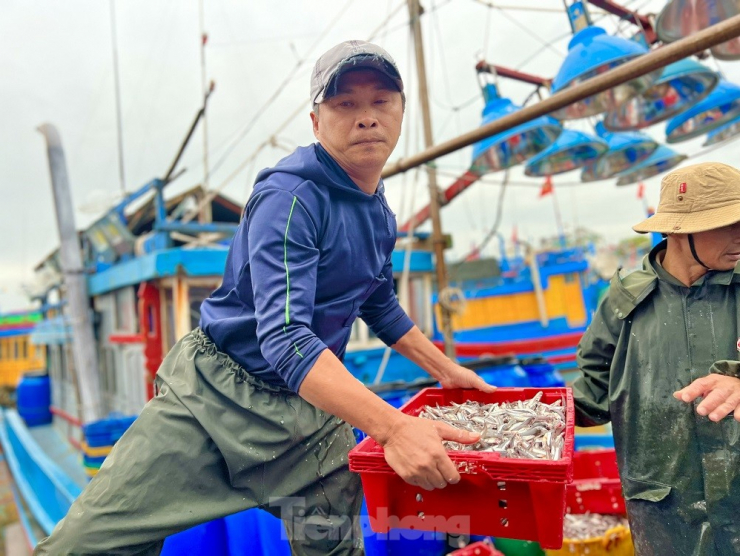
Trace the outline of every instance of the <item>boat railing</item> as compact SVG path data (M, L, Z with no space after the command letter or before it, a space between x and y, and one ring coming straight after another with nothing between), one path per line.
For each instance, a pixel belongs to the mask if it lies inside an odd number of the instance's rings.
M4 410L3 415L3 422L0 428L0 438L9 468L23 500L36 521L46 534L50 534L57 522L63 518L75 498L80 494L81 490L46 454L30 434L15 410Z
M65 437L71 445L79 451L82 449L81 441L82 437L82 424L81 420L68 412L53 405L49 408L54 418L54 425Z

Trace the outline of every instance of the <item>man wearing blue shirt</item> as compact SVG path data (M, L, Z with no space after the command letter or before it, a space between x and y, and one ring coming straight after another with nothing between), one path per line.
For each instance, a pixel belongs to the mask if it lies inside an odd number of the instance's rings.
M459 481L459 474L444 450L442 440L473 443L478 436L445 425L404 415L373 394L347 371L342 362L354 320L360 316L383 341L425 369L445 387L494 389L472 372L455 364L436 349L401 309L394 292L391 257L396 238L396 220L385 199L380 173L399 139L404 108L403 83L392 57L380 47L360 41L349 41L332 48L317 61L311 81L313 131L319 143L301 148L260 174L229 252L222 285L202 305L200 326L180 341L169 353L157 375L158 392L108 458L98 474L36 554L159 554L164 537L193 525L258 506L283 519L294 554L364 554L358 519L362 495L359 477L348 471L347 453L355 441L350 424L366 432L384 446L386 461L405 481L431 491Z

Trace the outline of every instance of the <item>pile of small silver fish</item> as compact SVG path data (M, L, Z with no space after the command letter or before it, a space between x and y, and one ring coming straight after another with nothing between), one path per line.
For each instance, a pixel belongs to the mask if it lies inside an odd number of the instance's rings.
M453 403L448 406L424 406L418 417L444 422L456 428L478 433L482 436L475 444L467 445L449 441L444 442L446 449L489 452L499 453L502 457L520 459L560 460L565 438L565 409L560 400L550 404L540 402L542 395L541 390L535 397L527 401L507 402L487 404L471 401L461 404Z
M575 540L583 540L603 537L608 530L620 525L629 528L628 520L624 517L612 515L593 514L588 513L584 514L566 514L564 524L564 538Z

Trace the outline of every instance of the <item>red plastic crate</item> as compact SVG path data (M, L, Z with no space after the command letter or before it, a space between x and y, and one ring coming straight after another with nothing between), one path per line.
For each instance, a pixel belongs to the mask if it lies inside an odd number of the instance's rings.
M566 509L568 513L578 514L582 513L619 514L624 515L626 511L617 464L616 453L614 449L601 449L575 452L573 457L574 463L574 482L568 486L566 494Z
M448 556L504 556L502 553L486 542L480 541L481 542L472 543L465 547L449 553Z
M349 469L360 474L366 499L371 528L376 532L386 532L393 528L415 529L460 534L484 535L536 541L544 548L558 548L562 545L566 487L573 479L574 414L572 391L568 388L500 388L492 393L470 390L429 388L421 391L400 409L405 413L417 416L425 405L447 405L471 400L483 403L507 402L532 399L539 391L543 392L542 402L550 404L560 399L566 409L565 442L562 457L559 461L530 460L503 458L497 453L464 451L450 451L449 455L461 474L461 482L431 492L406 483L386 463L382 447L368 437L349 452Z

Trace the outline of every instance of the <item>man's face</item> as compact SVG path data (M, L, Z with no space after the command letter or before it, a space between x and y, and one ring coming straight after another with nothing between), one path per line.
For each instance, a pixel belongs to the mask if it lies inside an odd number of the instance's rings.
M694 234L694 241L696 250L699 257L708 267L714 270L732 270L740 260L740 222L734 224L713 230Z
M334 159L351 175L360 175L381 170L395 147L400 136L403 113L401 94L390 79L381 73L371 69L350 70L338 77L337 93L320 104L318 114L311 113L314 135Z

